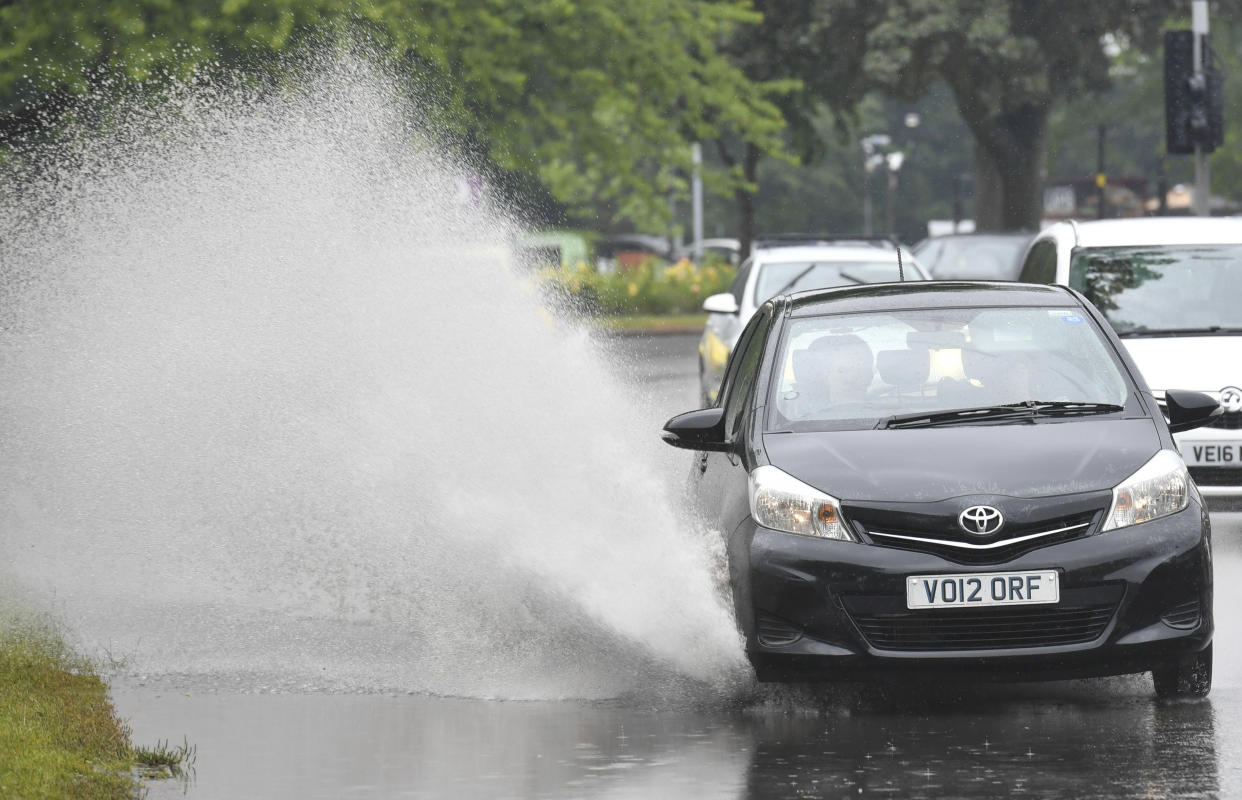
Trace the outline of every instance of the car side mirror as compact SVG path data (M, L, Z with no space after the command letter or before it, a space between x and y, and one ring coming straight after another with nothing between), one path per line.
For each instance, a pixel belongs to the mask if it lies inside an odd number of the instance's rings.
M727 451L731 446L725 441L724 420L724 408L716 407L687 412L673 417L665 425L662 434L663 440L671 446L699 451Z
M710 313L731 314L737 314L740 310L736 300L731 293L727 292L709 296L704 301L702 306L703 310Z
M1218 401L1203 393L1168 389L1165 393L1165 400L1170 431L1174 433L1186 431L1203 426L1221 415L1222 410Z

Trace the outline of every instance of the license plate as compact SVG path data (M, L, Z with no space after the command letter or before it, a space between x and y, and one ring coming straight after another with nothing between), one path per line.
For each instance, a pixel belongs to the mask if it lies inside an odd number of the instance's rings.
M977 606L991 606L1058 603L1059 599L1058 571L1053 570L1020 572L980 573L953 575L912 576L907 578L907 609Z
M1183 457L1188 465L1199 466L1242 466L1242 444L1236 443L1186 442L1181 447Z

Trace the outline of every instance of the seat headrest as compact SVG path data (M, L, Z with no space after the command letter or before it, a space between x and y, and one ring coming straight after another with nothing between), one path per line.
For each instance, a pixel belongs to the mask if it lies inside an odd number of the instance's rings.
M792 353L792 364L795 381L803 385L823 379L830 356L828 352L821 350L808 349L796 350Z
M884 350L877 353L876 368L882 381L891 385L900 386L920 385L926 382L930 374L930 351L926 349L910 350L906 348L896 350Z

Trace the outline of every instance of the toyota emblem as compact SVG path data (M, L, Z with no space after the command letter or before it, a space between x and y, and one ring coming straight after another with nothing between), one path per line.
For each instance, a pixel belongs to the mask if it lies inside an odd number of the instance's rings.
M1222 389L1220 393L1220 404L1225 411L1231 413L1236 413L1242 410L1242 389L1233 386L1229 386Z
M1000 511L995 508L988 506L977 505L968 508L961 512L958 518L959 525L966 533L976 536L989 536L999 531L1003 524L1004 520Z

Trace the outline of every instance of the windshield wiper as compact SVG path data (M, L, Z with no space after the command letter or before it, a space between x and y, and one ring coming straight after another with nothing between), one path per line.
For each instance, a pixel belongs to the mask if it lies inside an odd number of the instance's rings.
M1123 406L1114 404L1077 401L1027 401L1026 405L1038 416L1064 416L1115 413L1125 410Z
M1011 419L1032 419L1039 416L1066 416L1122 412L1123 407L1116 404L1064 401L1032 401L1018 403L946 410L926 413L897 414L882 421L875 426L879 429L932 427L968 423L976 421L997 421Z
M795 285L808 274L820 266L818 263L813 263L805 269L800 272L791 280L770 296L773 297L783 294Z
M1143 328L1116 332L1120 338L1139 338L1144 337L1169 336L1226 335L1242 335L1242 327L1214 326L1192 328Z

